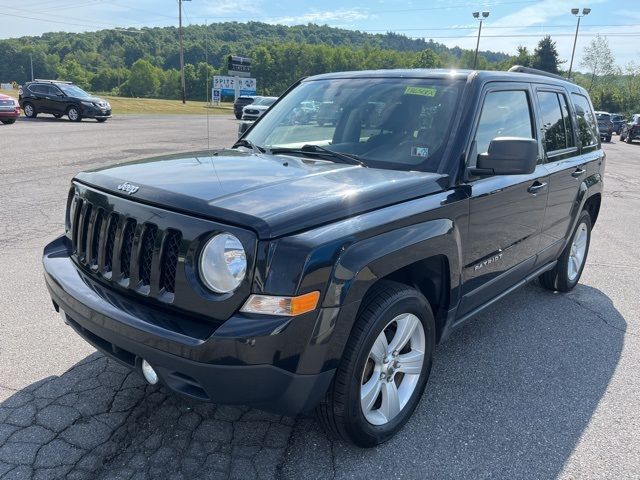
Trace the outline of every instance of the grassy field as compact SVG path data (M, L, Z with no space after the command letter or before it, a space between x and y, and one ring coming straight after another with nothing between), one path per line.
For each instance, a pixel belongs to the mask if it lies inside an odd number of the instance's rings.
M114 115L125 114L206 114L207 112L211 114L233 114L233 106L230 104L224 104L220 106L212 107L207 107L206 102L196 101L189 101L184 105L178 100L135 98L117 97L106 95L98 95L102 98L106 100L111 104ZM0 93L9 95L17 99L18 95L17 90L0 90Z

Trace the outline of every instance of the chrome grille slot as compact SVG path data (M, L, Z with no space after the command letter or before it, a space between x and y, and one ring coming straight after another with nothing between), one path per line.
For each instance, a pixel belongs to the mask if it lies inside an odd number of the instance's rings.
M178 259L182 239L182 235L179 231L173 230L168 230L164 240L163 251L163 256L161 264L161 276L160 287L166 292L171 293L175 293L175 282Z
M122 245L120 255L120 270L123 278L129 278L131 274L131 257L136 224L136 220L128 219L125 224L123 232Z
M105 244L105 249L104 272L112 272L113 268L114 251L115 245L116 235L119 219L119 215L113 212L109 217L109 222L106 235Z
M146 286L150 285L154 247L157 233L157 226L150 224L146 224L142 238L139 261L139 278L142 285Z

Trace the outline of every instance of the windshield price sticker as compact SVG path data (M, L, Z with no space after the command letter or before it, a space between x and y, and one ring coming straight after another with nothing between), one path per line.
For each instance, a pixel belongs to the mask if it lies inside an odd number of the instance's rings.
M436 89L429 87L420 87L410 86L405 89L405 94L412 95L419 95L423 96L434 97L436 93Z

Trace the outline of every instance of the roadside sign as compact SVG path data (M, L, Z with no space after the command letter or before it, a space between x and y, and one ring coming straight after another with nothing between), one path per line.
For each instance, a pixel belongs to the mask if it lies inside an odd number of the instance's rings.
M228 74L231 76L246 77L250 77L251 73L251 59L244 57L237 56L233 55L229 55L227 60Z
M236 95L256 95L257 82L255 78L247 78L227 76L214 76L212 85L214 90L219 88L220 92L220 101L235 101Z
M212 100L214 104L219 104L221 99L221 90L216 88L212 89Z

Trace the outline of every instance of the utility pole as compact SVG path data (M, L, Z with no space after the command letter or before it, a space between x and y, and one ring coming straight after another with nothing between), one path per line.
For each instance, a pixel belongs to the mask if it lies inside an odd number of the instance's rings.
M572 69L577 41L579 29L581 18L589 14L591 10L590 8L582 8L582 14L580 14L580 9L576 8L571 9L571 13L578 18L575 35L569 71L568 72L568 79L572 78L571 77Z
M181 89L182 103L185 104L186 102L186 88L184 72L184 56L183 39L182 16L182 1L192 1L190 0L178 0L179 8L179 32L180 54L180 60L181 82Z
M30 54L30 58L31 76L31 81L34 81L33 61L33 57L31 53Z
M489 16L490 12L486 11L481 12L473 12L472 14L474 18L479 19L479 28L478 32L477 43L475 51L473 67L474 71L476 69L478 53L479 49L479 45L481 34L483 20Z

